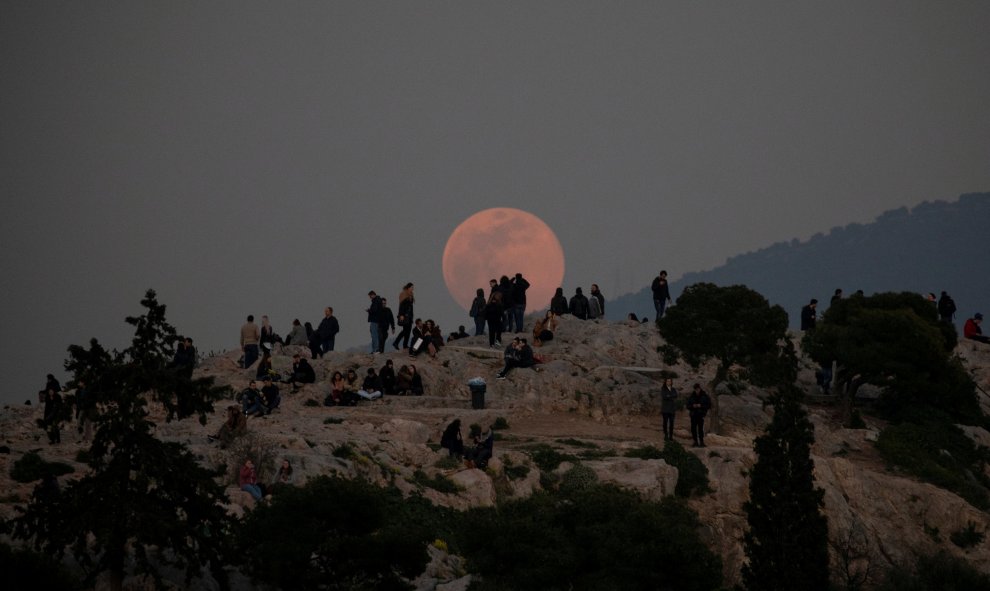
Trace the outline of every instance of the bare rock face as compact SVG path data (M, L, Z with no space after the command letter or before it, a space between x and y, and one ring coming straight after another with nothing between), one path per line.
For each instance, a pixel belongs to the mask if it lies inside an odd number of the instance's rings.
M770 421L772 408L763 408L764 391L738 382L712 390L713 362L695 369L684 365L665 366L658 350L665 344L652 325L582 321L564 316L554 339L535 351L545 359L538 369L515 369L505 381L493 378L502 365L501 352L488 349L486 337L472 337L443 348L435 360L395 351L375 356L337 351L313 362L318 381L291 393L284 385L282 407L267 417L249 419L247 433L223 447L207 438L223 425L223 410L234 400L222 401L205 427L195 421L159 422L157 436L185 444L210 468L226 467L227 509L239 516L253 510L254 500L237 487L237 469L248 456L256 462L261 482L271 482L282 459L291 461L297 485L319 476L361 478L454 508L487 507L541 491L541 473L531 458L533 446L548 445L578 458L589 449L595 453L560 466L558 477L580 464L598 479L637 491L643 498L657 500L674 493L678 471L664 462L623 457L627 450L650 445L662 447L659 410L659 370L675 373L675 386L684 398L697 381L715 396L717 405L706 440L708 448L688 448L708 469L711 492L689 500L701 519L703 540L723 558L725 586L736 585L744 558L742 540L748 524L742 508L748 497L749 473L756 460L752 443ZM817 485L823 489L834 559L840 547L853 547L877 568L912 561L914 556L943 550L961 557L984 572L990 572L990 542L962 550L947 540L952 533L971 526L982 532L990 530L990 517L950 492L891 471L880 459L873 442L885 425L867 417L867 429L845 429L836 423L833 406L815 403L808 408L817 438L813 448ZM30 496L34 485L13 482L9 476L12 464L26 452L37 449L45 460L69 463L76 471L60 478L63 484L88 470L75 456L89 445L71 422L64 427L62 446L49 446L36 423L41 407L5 408L0 415L0 442L11 450L0 456L0 516L11 517ZM396 367L415 363L427 389L424 396L393 396L352 407L324 407L329 378L335 370L380 368L390 358ZM438 448L440 434L453 419L460 419L466 446L470 424L486 430L500 419L509 427L500 431L487 470L467 469ZM472 579L459 559L431 545L431 565L413 584L419 590L466 589ZM204 359L195 375L213 377L236 392L244 388L255 372L237 367L238 350ZM956 351L980 388L985 413L990 410L990 350L989 346L963 341ZM484 409L473 409L466 381L477 376L488 381ZM293 353L309 354L304 347L277 349L272 360L276 371L288 370ZM797 385L815 394L814 364L803 360ZM680 410L675 417L675 438L689 443L687 414ZM423 484L422 476L451 480L457 492L441 492ZM990 432L967 426L963 429L976 443L990 447Z

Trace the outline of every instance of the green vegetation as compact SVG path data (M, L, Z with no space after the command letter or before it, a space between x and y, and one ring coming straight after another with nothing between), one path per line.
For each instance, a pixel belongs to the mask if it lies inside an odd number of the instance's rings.
M528 447L527 450L533 462L542 472L547 473L552 472L557 469L562 462L568 461L572 462L578 460L575 456L568 454L561 453L549 445L545 444L538 444L533 446Z
M509 424L505 417L499 416L493 423L491 428L494 430L504 430L509 429Z
M343 424L344 420L343 418L335 417L327 417L322 423L326 425Z
M10 474L11 478L17 482L26 483L42 479L46 475L50 474L56 477L74 472L73 468L65 463L45 461L36 451L29 451L22 455L19 459L15 461L11 469Z
M950 541L957 546L964 549L981 544L985 538L985 533L978 531L974 522L969 521L966 528L957 531L950 534Z
M539 493L525 500L507 502L497 508L473 509L463 515L455 549L467 559L468 570L484 578L471 589L490 590L648 590L670 588L699 591L719 588L721 581L721 562L698 538L699 524L696 515L685 505L671 498L659 503L643 501L634 493L609 486L590 486L563 489L558 494Z
M675 495L686 498L695 495L705 494L710 491L710 482L708 476L708 471L704 464L698 457L684 449L682 445L675 441L667 441L663 451L654 446L646 446L627 450L624 456L642 459L662 459L668 464L678 469L678 479L675 489Z
M462 489L456 483L441 475L437 475L431 478L423 470L416 470L413 474L413 483L419 486L433 489L442 493L455 494Z
M624 455L627 457L642 459L663 459L663 451L654 446L645 446L643 447L628 449Z
M4 588L9 591L22 591L45 589L68 591L85 589L83 585L57 560L45 555L21 548L15 549L4 543L0 543L0 572L5 573Z
M563 439L558 439L556 443L582 448L595 449L599 447L597 444L572 438L567 438Z
M161 441L156 435L148 403L158 403L165 411L166 422L196 415L204 426L215 401L231 397L228 389L214 386L213 378L192 378L189 372L169 367L177 337L175 329L165 321L165 306L158 303L154 291L149 289L141 303L146 313L125 320L135 328L131 345L122 351L107 351L93 338L88 348L72 344L65 366L77 384L85 383L90 396L101 402L99 413L93 412L95 431L89 454L89 474L69 483L54 502L35 500L22 515L7 524L13 536L30 542L34 548L59 560L68 549L85 574L84 586L91 587L99 574L108 572L110 588L119 589L126 573L148 574L155 578L163 565L183 569L188 582L209 572L220 585L226 585L227 535L232 520L221 505L224 489L214 480L219 475L200 466L196 458L181 444ZM94 510L94 499L99 499L99 506L108 510Z
M814 465L809 453L814 440L813 428L798 398L798 392L785 389L784 393L774 395L768 402L774 406L774 416L763 435L757 438L754 445L758 458L750 477L750 500L743 504L750 530L744 535L744 548L749 561L742 569L743 582L749 591L794 589L827 591L829 587L829 565L827 520L823 513L824 491L814 487Z
M990 508L989 482L982 469L987 462L986 449L978 449L971 440L955 425L933 417L921 424L903 423L889 426L881 432L876 443L878 449L885 461L921 479L958 494L975 507L985 510Z
M990 591L990 576L979 571L968 563L945 552L941 552L935 556L921 557L908 566L896 567L890 570L883 584L879 587L879 591L929 591L933 590L952 591Z

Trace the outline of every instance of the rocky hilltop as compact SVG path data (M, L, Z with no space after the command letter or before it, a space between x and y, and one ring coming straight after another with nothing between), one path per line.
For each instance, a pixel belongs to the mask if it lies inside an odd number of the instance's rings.
M624 451L649 445L662 447L658 395L660 370L674 371L677 389L686 394L693 382L710 383L715 367L665 366L658 349L665 343L652 325L562 319L556 338L537 351L546 357L540 371L514 370L505 381L493 379L501 364L501 352L487 349L487 337L473 337L449 344L434 360L422 355L414 360L397 350L380 355L333 353L313 362L318 381L293 393L284 385L282 407L269 417L249 419L247 434L223 449L207 437L220 429L226 404L222 401L206 426L194 421L159 423L160 438L187 444L205 465L227 467L231 511L241 514L254 503L236 487L235 468L250 454L262 470L262 480L270 477L283 457L294 463L297 481L325 474L359 477L423 495L439 504L457 508L491 505L510 498L527 496L541 487L540 473L527 451L542 443L579 457L600 479L635 489L649 499L673 494L679 473L665 462L624 457ZM872 444L883 425L868 417L865 429L841 429L828 398L815 396L808 403L817 441L813 448L817 485L824 489L830 539L839 546L853 544L879 568L943 550L962 557L981 571L990 573L990 548L984 543L962 550L948 541L949 533L974 526L980 533L990 529L990 517L951 492L887 469ZM712 491L689 501L704 523L703 538L724 561L724 584L739 583L749 470L756 460L752 444L771 417L761 402L766 392L746 386L719 390L719 430L706 438L707 449L691 449L708 469ZM50 446L35 421L42 413L38 406L6 407L0 415L0 437L10 453L0 454L0 515L7 519L30 497L33 486L10 480L11 465L26 452L37 449L46 460L69 463L79 474L87 468L75 458L86 446L72 423L64 429L62 445ZM334 370L380 368L391 357L396 367L414 362L424 378L425 396L393 396L352 407L323 407L329 377ZM442 429L456 417L465 425L507 423L495 445L495 457L487 470L441 467L445 452L436 451ZM238 351L203 359L196 371L240 391L254 374L237 366ZM416 583L419 589L453 589L467 585L450 565L455 558L438 556ZM956 349L984 392L990 390L990 347L965 342ZM417 470L431 477L441 473L460 486L460 493L444 493L417 483ZM485 409L473 409L467 381L476 376L487 380ZM804 359L798 385L816 394L812 364ZM274 369L287 371L297 347L276 350ZM688 418L678 413L676 439L689 445ZM979 444L990 445L990 432L968 426L965 431ZM507 478L505 467L521 465L531 468L524 478Z

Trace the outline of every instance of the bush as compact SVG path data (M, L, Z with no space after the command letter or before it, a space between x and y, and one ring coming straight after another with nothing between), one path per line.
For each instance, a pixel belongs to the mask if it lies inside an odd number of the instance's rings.
M492 430L502 430L509 429L509 424L505 417L500 416L496 418L496 419L492 425Z
M496 508L475 508L465 513L458 531L457 552L466 557L468 570L483 578L476 588L487 590L505 589L532 590L572 589L576 591L607 590L647 590L671 588L671 583L684 590L707 590L719 588L721 581L721 562L699 539L700 524L695 513L676 499L666 499L660 503L641 500L635 493L604 485L591 485L578 489L563 489L558 494L538 493L527 499L510 501Z
M11 478L17 482L26 483L42 479L46 474L51 474L57 477L66 474L74 472L73 468L65 463L57 462L48 462L41 458L39 454L35 451L24 453L13 465L10 474Z
M953 532L950 536L950 540L957 546L964 549L980 544L985 539L985 534L981 532L977 531L975 522L969 521L966 528Z
M437 475L431 478L423 470L416 470L413 475L413 482L419 486L433 489L442 493L455 494L462 490L456 483L441 475Z
M880 433L876 445L882 457L888 462L923 480L956 493L975 507L984 510L990 508L990 496L988 492L986 479L983 475L984 456L961 430L947 420L929 420L923 424L905 423L889 426Z
M598 478L596 473L590 468L582 464L575 464L571 469L564 473L561 477L558 487L561 492L565 494L572 494L586 489L598 483Z
M710 492L710 484L708 476L708 469L698 457L684 449L682 445L674 441L668 441L663 449L662 459L668 464L678 469L678 479L675 489L675 495L685 498Z
M935 556L921 557L911 566L897 566L888 571L885 582L879 587L879 591L927 591L935 589L942 590L990 591L990 577L961 559L952 556L945 552L941 552Z
M567 461L576 461L576 458L572 455L562 453L546 444L539 444L531 447L527 450L535 465L543 472L551 472L557 469L562 462Z
M643 459L663 459L663 452L658 448L654 446L643 446L645 447L633 448L627 451L626 450L625 457Z

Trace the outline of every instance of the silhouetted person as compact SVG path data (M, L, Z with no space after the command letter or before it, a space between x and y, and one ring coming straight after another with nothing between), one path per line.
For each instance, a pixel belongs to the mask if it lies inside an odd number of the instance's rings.
M658 322L663 316L668 303L672 301L670 296L669 287L667 279L667 271L661 270L659 274L653 281L651 285L651 289L656 312L656 318Z
M949 295L946 291L941 291L941 295L938 301L937 306L940 318L943 321L951 323L954 319L954 315L957 309L953 299Z
M414 320L414 285L410 282L404 286L399 296L398 315L397 324L402 329L393 342L393 347L398 351L400 340L402 344L402 348L408 348L411 333Z
M340 329L338 321L334 316L332 307L325 307L325 317L321 321L316 331L320 342L320 357L329 352L334 350L335 342L335 337Z
M704 440L704 419L711 406L711 400L707 393L701 389L700 384L696 383L693 387L693 391L687 400L686 405L689 412L691 423L691 432L693 441L695 447L705 447Z
M566 296L564 296L562 287L557 287L555 293L551 300L549 308L558 316L569 313L568 302Z
M976 313L974 316L966 321L964 327L964 337L967 339L973 340L984 343L990 343L990 337L986 336L982 334L981 325L984 316L980 313Z
M485 320L484 311L486 303L486 299L482 288L478 288L470 310L468 315L474 320L475 326L475 336L483 335L485 330Z
M246 323L241 328L240 339L240 343L244 357L243 367L247 370L258 358L259 353L260 333L256 324L255 326L253 315L248 315Z
M811 299L810 302L801 309L801 331L808 331L813 330L816 326L816 313L817 299Z
M589 311L589 302L587 297L583 295L582 287L576 287L575 294L570 300L569 305L569 311L571 315L582 320L587 320Z
M516 273L514 278L511 283L512 297L512 314L515 326L515 332L519 333L523 331L523 321L527 302L526 297L526 290L530 287L530 283L524 278L521 273Z

